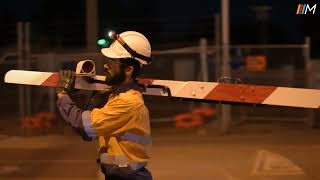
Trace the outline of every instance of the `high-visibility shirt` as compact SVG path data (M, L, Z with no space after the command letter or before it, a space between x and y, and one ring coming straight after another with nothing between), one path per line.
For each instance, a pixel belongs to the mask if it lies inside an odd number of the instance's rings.
M150 132L150 123L148 110L144 103L144 101L141 92L133 89L127 91L119 94L114 94L110 96L108 101L105 106L100 109L96 108L91 111L84 111L82 114L82 119L85 132L89 137L98 138L100 154L100 162L108 164L113 164L121 166L130 166L135 169L145 166L149 160L149 156L148 151L151 145Z

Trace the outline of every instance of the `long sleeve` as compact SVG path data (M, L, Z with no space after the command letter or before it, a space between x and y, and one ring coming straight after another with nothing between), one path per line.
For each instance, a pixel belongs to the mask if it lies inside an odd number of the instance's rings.
M60 97L57 102L57 105L61 115L65 121L71 125L76 130L79 135L81 135L84 140L91 140L85 132L82 120L82 114L84 111L76 106L75 104L68 95L63 95L65 96Z
M130 120L135 120L135 118L138 118L136 112L138 104L133 104L125 100L121 99L115 99L117 100L112 100L106 104L102 109L95 108L91 112L85 111L83 114L83 120L84 128L86 132L90 137L94 138L98 136L108 136L112 134L116 134L122 132L125 127ZM133 123L134 121L130 122Z

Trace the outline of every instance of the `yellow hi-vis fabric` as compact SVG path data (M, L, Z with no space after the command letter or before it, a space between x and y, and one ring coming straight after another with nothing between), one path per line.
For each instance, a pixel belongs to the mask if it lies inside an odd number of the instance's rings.
M105 152L101 154L100 158L102 162L126 166L132 163L142 163L145 165L149 159L148 150L151 146L150 133L150 123L148 110L144 103L142 95L139 91L132 89L117 95L111 95L106 105L100 109L96 108L91 111L89 118L83 122L87 134L92 137L98 137L99 145L99 150L105 150ZM144 140L140 141L142 137Z

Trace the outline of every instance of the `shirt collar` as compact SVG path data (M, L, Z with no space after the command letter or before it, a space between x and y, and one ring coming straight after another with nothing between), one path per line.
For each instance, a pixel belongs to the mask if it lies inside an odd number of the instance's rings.
M112 87L112 92L117 95L121 93L127 92L128 90L133 89L138 91L143 92L144 88L141 84L137 84L139 83L135 80L133 80L128 83L119 85L120 86Z

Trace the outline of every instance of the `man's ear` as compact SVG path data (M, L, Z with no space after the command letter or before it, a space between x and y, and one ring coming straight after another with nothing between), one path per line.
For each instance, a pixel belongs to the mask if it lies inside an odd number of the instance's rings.
M127 76L131 75L131 77L134 69L134 67L133 66L129 66L127 67L126 68L125 73Z

